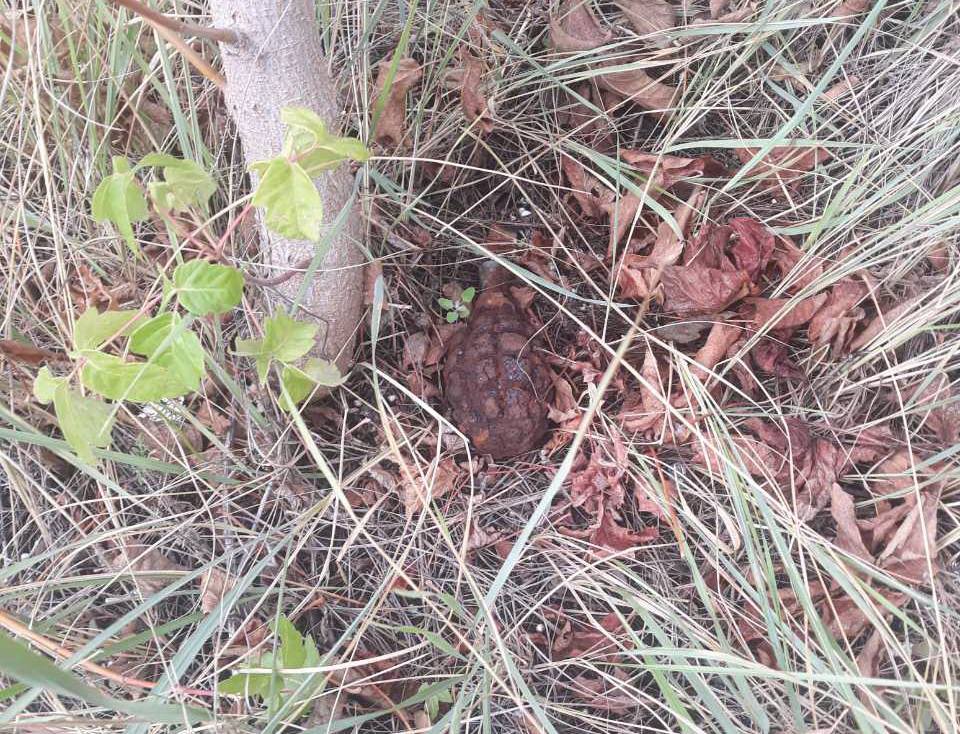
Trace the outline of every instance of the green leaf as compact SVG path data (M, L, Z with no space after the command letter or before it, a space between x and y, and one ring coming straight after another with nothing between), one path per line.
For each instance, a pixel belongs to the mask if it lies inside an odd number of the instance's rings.
M293 669L303 667L306 659L306 651L304 645L304 638L289 619L285 616L281 615L277 622L277 632L279 639L280 668L287 669Z
M75 321L74 336L74 346L77 351L99 349L107 340L116 335L124 336L128 335L142 322L145 317L137 311L131 310L105 311L101 313L94 307L90 307Z
M82 395L69 387L69 380L64 377L53 377L47 368L43 367L39 370L34 382L34 395L43 405L53 402L55 415L64 438L82 461L93 464L97 461L93 452L93 448L107 448L110 444L114 415L112 407L100 400Z
M204 206L216 190L216 185L211 175L198 165L195 161L176 158L167 154L154 153L146 156L141 160L141 165L162 167L163 171L164 181L150 183L148 188L155 205L159 211L183 211L194 205Z
M280 235L293 239L319 240L322 215L322 200L311 178L301 166L282 157L278 157L259 167L262 172L262 177L252 199L252 204L264 208L264 221L269 228Z
M114 698L87 684L70 672L57 667L49 660L0 631L0 672L27 685L83 701L90 705L124 713L152 723L183 724L187 722L208 720L211 716L203 710L177 705L157 703L150 701L129 701Z
M180 316L172 312L160 314L143 324L131 335L130 351L148 357L151 362L165 368L180 381L189 392L199 391L200 383L205 373L204 362L205 354L198 336L187 328Z
M280 407L284 410L289 412L293 407L287 399L288 395L294 406L300 404L310 395L317 386L334 387L343 383L346 379L340 372L334 363L319 358L312 358L301 368L290 365L285 365L281 377L282 384L288 394L280 397Z
M81 382L88 388L109 399L146 403L181 396L191 391L171 371L157 364L140 362L127 362L118 357L94 351L87 350L80 354L86 361L81 372Z
M464 303L468 304L472 302L476 294L476 287L467 287L462 293L460 299Z
M274 315L267 319L264 325L264 337L260 339L237 340L237 354L255 359L259 380L262 385L266 380L271 361L275 360L286 363L292 362L306 354L313 346L318 326L290 318L284 311L277 311Z
M450 299L441 297L437 299L438 303L443 309L449 310L455 308L454 302Z
M264 698L269 695L271 688L271 680L280 677L269 674L235 673L228 679L218 684L218 689L221 694L251 697L256 696ZM262 665L258 662L254 667L272 667L269 665Z
M213 264L203 260L191 260L178 266L174 271L173 280L179 302L188 312L199 316L225 313L240 303L244 283L243 276L239 270L225 265Z
M281 112L281 119L288 127L288 140L298 162L308 175L313 177L324 171L335 168L346 160L365 161L369 159L371 153L362 142L355 138L334 136L328 132L322 119L311 110L301 107L286 107Z
M97 222L109 221L116 225L133 252L139 254L139 247L134 238L132 223L143 221L148 217L147 202L126 158L118 156L112 160L114 173L101 181L94 193L92 201L92 215Z
M454 310L447 313L446 316L446 321L449 323L454 323L459 320L460 315L458 311Z
M47 367L42 367L38 372L35 378L33 388L33 394L40 403L46 405L54 400L56 389L69 381L64 377L53 377Z

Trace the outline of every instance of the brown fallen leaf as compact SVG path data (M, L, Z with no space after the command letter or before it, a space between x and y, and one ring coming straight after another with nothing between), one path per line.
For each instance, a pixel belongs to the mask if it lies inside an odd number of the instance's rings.
M376 142L388 147L400 147L405 137L405 130L407 95L410 89L420 81L423 72L421 66L413 58L405 57L398 60L396 71L389 88L385 89L389 79L392 60L392 54L378 64L378 73L373 94L375 101L373 109L382 109L377 125L375 136Z
M620 156L622 160L630 165L650 180L653 188L652 193L658 193L655 189L668 189L684 179L700 177L719 177L727 171L722 164L711 156L704 155L693 158L648 153L643 151L629 149L623 151Z
M699 209L704 197L704 192L698 188L693 190L687 202L678 207L674 213L674 219L681 232L681 237L666 221L660 222L651 252L644 256L624 255L617 283L619 291L623 297L643 300L653 295L660 281L663 270L676 262L682 254L686 237L694 215ZM611 239L608 246L608 258L613 256L616 244L622 235L619 226L611 228Z
M827 299L810 321L807 332L809 341L815 346L829 346L829 354L833 359L846 353L848 343L856 327L864 317L865 311L857 305L867 296L868 290L864 284L851 280L844 280L834 285L828 294Z
M464 477L464 473L456 463L452 457L445 457L427 472L426 476L415 475L412 480L406 477L402 480L401 497L408 520L423 509L428 498L435 501L459 487Z
M839 17L859 14L867 10L871 5L872 0L844 0L834 7L826 9L820 14Z
M604 208L612 199L612 192L603 186L598 179L588 173L582 165L569 156L562 156L561 163L563 172L572 190L572 194L584 215L591 219L600 219L608 209Z
M37 347L31 344L15 340L0 340L0 355L10 360L33 366L37 366L47 362L54 362L67 361L68 357L65 354Z
M752 363L759 371L784 380L798 380L803 378L804 374L790 356L788 344L778 338L770 336L764 336L753 348L749 353L749 358Z
M490 114L487 100L480 90L484 72L483 62L466 48L462 46L460 56L464 71L461 89L461 104L466 120L471 123L476 123L481 135L489 134L493 129L494 124Z
M951 259L950 254L951 250L945 241L937 241L929 250L926 255L926 259L939 275L947 275L950 271L950 263Z
M669 402L664 390L658 363L652 349L648 346L640 374L644 381L635 390L628 392L618 415L618 420L626 431L643 432L658 428L666 418Z
M834 542L839 548L869 563L874 561L873 553L866 547L863 541L860 527L858 527L853 498L836 483L831 486L831 501L830 512L836 524L836 536Z
M592 519L586 528L577 527L572 512L568 511L557 523L559 532L564 535L586 540L599 548L596 552L599 557L633 549L659 537L658 527L645 527L638 531L626 527L618 521L629 500L635 512L649 512L662 519L663 513L659 505L647 496L645 487L637 487L628 495L622 483L627 463L625 446L615 438L613 461L602 460L598 448L592 451L588 460L581 459L577 468L571 472L570 506ZM673 492L668 486L665 491L668 496Z
M231 427L232 423L230 418L220 412L211 400L205 399L197 410L195 416L199 422L211 431L215 436L222 437L226 436Z
M879 336L895 325L906 314L916 313L918 304L926 297L924 294L908 300L890 308L870 321L862 331L850 342L849 349L852 353L867 346Z
M806 257L804 252L797 247L790 238L781 236L776 239L772 261L780 272L780 279L786 283L786 292L791 294L799 292L805 289L822 276L823 270L823 259L818 257Z
M711 19L718 19L723 16L730 4L730 0L709 0L709 11Z
M548 406L548 418L555 423L560 424L566 423L579 415L578 403L573 394L573 389L569 381L559 376L554 379L554 388L551 400Z
M127 574L132 575L137 586L141 593L146 596L157 592L163 589L173 581L169 579L149 577L159 572L186 572L185 568L167 557L158 550L137 542L124 540L120 542L117 550L107 557L107 562L111 570L121 574Z
M859 85L861 81L859 77L855 76L850 76L835 84L821 94L821 99L830 102L834 102Z
M710 378L710 371L722 360L726 357L731 347L742 336L742 329L718 320L713 324L704 344L695 354L694 360L697 364L691 371L705 384Z
M617 713L622 714L640 707L642 703L628 691L618 691L617 683L612 679L626 679L627 675L621 668L614 668L609 677L595 678L589 677L585 674L574 676L569 684L559 683L573 698L588 707L609 713Z
M661 116L666 116L673 110L675 101L679 93L679 89L659 81L650 76L645 70L638 68L619 71L607 71L601 74L597 78L599 84L602 88L614 93L622 99L633 103L649 111L655 112Z
M804 175L820 163L829 159L831 155L826 149L819 147L806 147L780 146L772 149L751 168L748 175L759 177L768 187L777 188L783 186L789 189L794 189ZM736 148L735 153L744 165L748 164L760 149L754 148Z
M878 562L882 568L906 583L917 585L929 585L939 570L937 547L937 516L940 503L939 492L922 492L920 497L912 503L911 509L879 555Z
M423 367L432 341L429 335L424 332L418 332L408 335L404 343L401 364L404 369Z
M666 0L617 0L617 5L623 12L626 18L640 36L657 48L665 48L671 45L671 40L664 32L675 27L676 23L676 13L674 7Z
M932 431L945 448L956 445L960 439L960 398L956 395L948 375L942 372L927 376L917 384L903 389L903 393L910 398L910 403L917 407L924 422L924 426Z
M732 219L727 222L728 226L732 228L734 236L734 243L728 247L728 255L736 269L745 271L749 274L751 281L756 282L769 263L774 251L774 245L775 239L773 233L759 222L753 219L742 217Z
M504 531L494 529L490 530L482 528L477 525L473 525L465 547L467 553L472 553L487 547L494 546L503 541L505 535Z
M590 655L605 654L617 648L616 637L624 632L622 620L616 613L609 613L599 618L599 624L584 622L572 618L561 610L545 606L543 613L546 618L556 620L555 624L550 625L555 631L549 636L543 632L530 633L528 637L533 644L549 653L551 660L560 660L580 658Z
M610 233L607 252L608 259L612 258L616 250L616 246L633 227L637 221L637 215L642 204L640 197L633 193L628 192L614 201L606 201L601 208L608 214L610 222Z
M200 608L204 613L209 614L220 604L225 594L235 586L237 579L218 568L212 567L198 578L201 587L200 596Z
M805 299L781 298L759 298L751 299L750 304L754 309L754 325L759 329L764 328L771 324L773 328L784 330L797 328L805 324L812 319L824 305L828 298L828 294L819 294Z
M576 52L589 51L612 41L613 34L610 30L602 27L594 14L589 0L565 0L560 9L559 16L550 20L550 37L553 48L562 52Z
M832 487L845 467L849 465L849 457L835 441L815 436L807 423L795 418L784 418L781 424L750 418L745 424L753 434L786 460L779 477L786 490L792 492L791 485L796 488L796 495L793 499L798 513L804 520L812 517L829 503Z
M750 291L750 276L744 271L731 271L705 267L687 266L665 267L661 276L664 292L664 311L672 316L683 317L714 314L724 310L732 303L747 295Z

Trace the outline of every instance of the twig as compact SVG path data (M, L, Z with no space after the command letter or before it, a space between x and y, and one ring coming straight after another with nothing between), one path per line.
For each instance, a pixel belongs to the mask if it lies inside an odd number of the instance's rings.
M312 255L292 265L286 272L270 278L260 278L249 275L245 276L247 281L255 285L262 286L273 286L282 284L308 267L316 256Z
M224 77L204 60L194 49L187 44L179 34L161 25L151 23L156 28L157 32L186 57L189 62L204 76L222 90L226 85Z
M114 0L117 4L127 8L137 13L184 56L201 74L220 88L224 88L226 84L224 77L200 56L179 34L179 29L186 29L186 32L211 38L211 33L220 36L224 34L229 34L230 38L223 41L230 43L236 42L236 35L231 31L220 29L212 29L172 19L149 8L136 0Z
M164 27L177 33L196 36L217 42L235 44L239 40L237 34L233 30L204 26L171 18L151 8L138 0L114 0L115 3L136 13L154 25Z

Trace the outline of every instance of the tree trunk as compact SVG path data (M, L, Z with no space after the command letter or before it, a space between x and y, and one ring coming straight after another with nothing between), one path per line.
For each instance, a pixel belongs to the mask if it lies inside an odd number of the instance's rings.
M235 31L240 38L236 44L220 43L226 86L226 102L238 130L247 164L279 155L285 132L279 113L285 106L302 106L315 111L335 132L339 115L336 86L328 72L322 50L313 0L211 0L214 25ZM347 212L321 263L311 279L296 317L320 323L316 355L335 360L343 372L351 365L356 334L362 317L363 259L359 246L362 230L357 212ZM264 261L272 266L270 276L282 274L316 253L316 243L286 239L268 231L261 221L261 245ZM353 180L346 165L325 174L316 181L323 202L324 232L329 230L349 199ZM304 287L304 272L279 285L270 297L274 306L292 303Z

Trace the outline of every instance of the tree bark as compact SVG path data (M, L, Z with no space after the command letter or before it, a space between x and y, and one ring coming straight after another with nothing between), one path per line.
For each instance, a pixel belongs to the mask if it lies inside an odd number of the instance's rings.
M339 115L336 86L326 67L313 0L210 0L214 25L236 32L239 42L219 44L226 81L225 98L240 137L247 165L279 155L285 132L279 113L285 106L302 106L315 111L335 132ZM316 354L336 361L343 372L352 364L354 341L362 317L363 257L360 247L362 228L356 212L348 212L330 241L329 249L309 282L296 317L320 323ZM284 273L317 252L315 242L289 240L268 231L260 221L261 245L264 261L272 266L269 277ZM325 174L316 181L323 202L324 232L328 232L349 200L353 179L346 165ZM293 303L303 287L305 273L297 274L279 286L268 297L275 305Z

